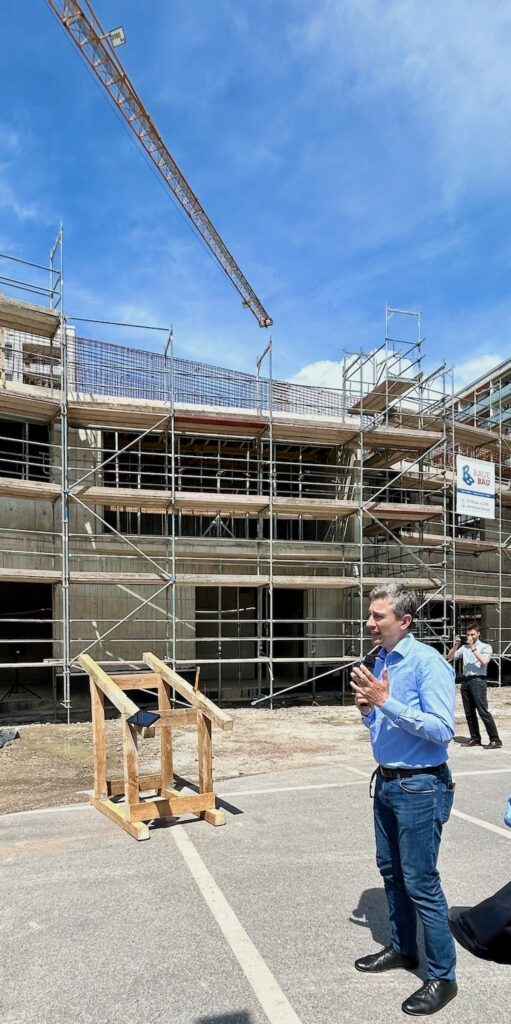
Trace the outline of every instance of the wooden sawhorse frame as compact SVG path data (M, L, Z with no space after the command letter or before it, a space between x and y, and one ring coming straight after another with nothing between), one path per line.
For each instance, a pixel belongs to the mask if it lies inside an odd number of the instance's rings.
M225 825L225 813L215 807L212 771L212 722L223 730L232 730L233 719L155 656L149 653L143 656L144 661L153 671L149 673L128 674L109 676L89 655L80 655L77 660L89 676L91 693L94 761L94 794L90 799L91 804L135 838L141 840L150 838L148 822L155 819L192 813L197 814L213 825ZM161 770L155 774L140 776L138 765L138 736L145 729L129 720L141 712L125 691L141 689L156 689L158 696L158 720L153 724L160 732ZM174 789L172 742L172 725L197 724L198 743L199 793L183 794ZM105 716L104 702L106 696L121 714L124 770L123 778L108 780L106 766ZM190 707L176 710L172 707L172 688L189 701ZM141 792L156 790L156 798L141 800ZM113 802L109 797L123 795L124 803Z

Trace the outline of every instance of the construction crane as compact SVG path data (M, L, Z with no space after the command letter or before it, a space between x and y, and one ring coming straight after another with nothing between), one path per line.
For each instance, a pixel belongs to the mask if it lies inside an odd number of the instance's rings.
M243 305L251 310L261 327L270 327L273 322L218 233L172 156L134 88L115 51L116 46L125 41L122 28L106 33L88 0L82 0L82 4L72 0L45 0L99 81L116 108L121 114L141 146L191 221L200 236L243 299Z

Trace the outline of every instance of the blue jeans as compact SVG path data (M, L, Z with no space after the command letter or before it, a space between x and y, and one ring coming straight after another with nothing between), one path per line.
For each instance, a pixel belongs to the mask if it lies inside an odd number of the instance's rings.
M454 941L448 928L447 915L447 903L441 886L437 863L442 827L450 815L454 793L450 770L446 767L437 774L424 774L386 781L377 773L374 803L377 865L383 877L390 914L392 948L403 954L417 955L416 912L420 916L423 926L427 964L427 977L454 981L456 957Z

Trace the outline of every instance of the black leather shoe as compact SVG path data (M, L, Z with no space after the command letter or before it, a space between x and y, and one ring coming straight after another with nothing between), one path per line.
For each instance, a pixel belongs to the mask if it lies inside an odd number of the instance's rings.
M481 740L477 740L472 738L464 745L468 747L481 746Z
M419 960L416 956L408 955L404 955L397 952L389 945L375 954L363 957L356 960L354 965L357 970L367 973L376 973L398 968L413 970L418 967Z
M426 980L422 987L403 1002L402 1009L405 1013L412 1015L430 1015L440 1010L458 994L457 982L435 978Z
M483 745L485 750L486 749L498 749L502 747L502 741L499 739L493 739L495 740L491 740L488 744Z

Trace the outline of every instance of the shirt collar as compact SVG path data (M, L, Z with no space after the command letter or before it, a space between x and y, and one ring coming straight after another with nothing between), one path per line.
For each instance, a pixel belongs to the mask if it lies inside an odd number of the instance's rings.
M385 659L390 655L398 654L400 658L404 658L408 652L410 647L415 639L412 633L409 633L401 639L391 652L387 652L383 646L379 652L379 657Z

